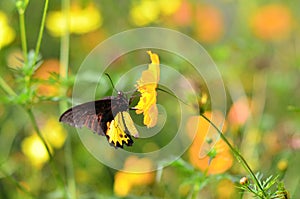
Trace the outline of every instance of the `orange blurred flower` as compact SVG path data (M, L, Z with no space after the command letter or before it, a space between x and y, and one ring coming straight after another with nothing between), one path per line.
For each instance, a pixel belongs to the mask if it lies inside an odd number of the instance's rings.
M191 24L192 14L192 7L190 3L188 1L184 0L181 4L179 8L173 16L173 19L177 25L185 26Z
M228 114L228 121L233 125L240 126L245 124L250 115L250 110L248 102L246 98L241 98L234 102L234 103L231 107Z
M154 172L140 173L131 173L122 171L118 171L115 176L114 189L115 194L122 197L122 196L126 196L130 193L131 189L135 186L146 185L148 185L154 182L154 176L155 178ZM130 156L126 161L124 165L124 170L139 171L141 167L144 170L152 170L152 165L151 161L145 158L140 159L134 156Z
M222 37L224 30L224 26L223 17L219 9L211 5L199 5L196 9L196 19L197 23L196 32L198 38L201 42L210 43L217 42Z
M200 157L200 151L205 141L206 142L210 141L205 139L211 129L210 124L204 119L200 116L194 116L189 119L187 125L187 130L190 135L196 130L196 135L192 144L189 149L189 156L191 164L193 165L202 171L208 174L217 174L222 173L231 168L233 162L233 158L231 152L229 148L224 141L220 138L208 153L204 157ZM206 112L205 115L206 117L210 118L212 114L210 112Z
M255 36L266 41L279 40L283 39L287 37L291 31L292 25L292 17L291 12L288 7L285 6L281 4L268 4L270 5L263 6L259 8L250 20L250 24L253 32Z
M157 122L158 112L158 110L156 104L156 98L157 94L156 92L157 84L159 80L160 76L159 59L158 55L149 51L148 52L152 63L149 66L147 70L143 71L142 76L137 82L137 88L141 95L140 99L138 103L135 107L136 109L136 113L139 114L143 113L144 115L144 124L149 128L155 126Z
M15 31L9 26L6 14L0 11L0 49L5 46L11 43L15 38Z
M81 34L87 33L95 30L99 28L102 24L102 18L101 14L94 4L90 4L86 7L84 8L80 8L77 4L73 4L70 9L70 13L68 19L65 18L65 14L61 11L50 11L46 22L46 26L49 31L53 36L57 36L57 37L61 36L65 34L68 29L70 33Z
M38 95L43 96L57 96L59 93L59 88L57 84L53 83L47 82L51 76L51 75L55 74L59 74L60 66L60 64L58 60L54 59L48 59L50 60L45 60L39 68L35 71L34 78L41 80L42 80L42 82L38 84L37 93Z

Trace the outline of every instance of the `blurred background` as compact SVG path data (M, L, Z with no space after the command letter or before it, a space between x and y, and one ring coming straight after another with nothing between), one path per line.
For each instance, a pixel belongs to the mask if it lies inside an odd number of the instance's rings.
M236 186L240 178L246 174L243 169L226 150L219 154L227 159L215 160L216 168L208 170L208 162L193 158L198 155L193 150L193 145L201 144L202 137L189 148L179 161L159 171L143 174L130 174L112 169L99 162L84 148L75 129L59 124L58 119L63 110L59 109L58 101L71 97L72 85L76 72L89 52L100 43L114 34L134 28L151 26L168 28L179 31L199 42L207 51L220 70L226 87L228 112L225 117L226 125L223 130L244 156L255 172L259 171L267 176L279 174L292 198L300 198L300 180L298 166L300 162L300 89L300 25L300 2L291 0L283 1L262 1L254 0L247 2L228 0L211 1L181 0L136 0L114 1L71 0L69 8L70 23L69 76L67 83L58 82L55 75L60 73L60 60L63 53L61 43L65 30L63 25L64 13L68 8L61 6L69 1L51 0L49 5L40 52L42 63L32 76L37 81L31 86L34 91L33 111L39 127L51 147L51 152L54 157L51 164L43 145L37 135L26 112L18 102L12 103L4 90L0 88L0 198L31 198L31 193L38 198L64 198L64 188L60 184L60 178L68 185L66 189L71 192L71 198L116 198L120 197L137 198L240 198L241 192ZM13 0L0 1L0 77L17 93L22 93L22 77L17 72L22 65L24 58L22 54L18 11ZM29 0L25 13L27 47L30 50L35 48L41 21L44 2ZM112 63L109 73L115 82L123 73L138 63L149 63L147 53L139 51L128 54ZM152 50L158 53L163 64L174 66L178 71L190 73L188 63L164 52ZM172 133L165 136L155 136L150 142L136 145L140 151L154 151L160 148L172 138ZM158 102L167 105L171 111L174 104L178 106L178 102L164 93L158 93ZM205 102L206 85L202 81L191 77L191 82L199 88L199 97ZM147 166L152 165L149 161L132 157L123 165ZM111 84L106 80L107 87L99 92L99 98L110 93ZM68 87L67 96L60 96L60 86ZM164 128L165 133L172 129L172 120ZM199 134L209 127L200 125ZM134 89L135 82L132 81L128 88ZM30 193L22 191L19 185ZM213 111L208 107L207 114ZM243 198L251 198L245 194Z

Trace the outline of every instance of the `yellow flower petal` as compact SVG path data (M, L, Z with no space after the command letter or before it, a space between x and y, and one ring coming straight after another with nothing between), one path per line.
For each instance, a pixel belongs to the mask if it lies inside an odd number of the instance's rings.
M158 110L156 104L154 104L148 109L148 113L149 114L145 115L144 119L144 123L149 125L146 126L150 127L154 127L156 125L157 121Z
M136 109L136 113L139 114L143 113L144 115L144 124L149 128L155 126L157 122L158 111L156 105L156 97L157 95L156 90L158 82L160 77L159 58L157 54L153 53L150 51L146 52L150 55L151 63L149 65L147 70L143 71L142 76L137 82L137 88L141 95L140 99L138 103L135 107Z
M4 12L0 12L0 49L5 46L11 43L15 38L15 32L8 24L7 17Z

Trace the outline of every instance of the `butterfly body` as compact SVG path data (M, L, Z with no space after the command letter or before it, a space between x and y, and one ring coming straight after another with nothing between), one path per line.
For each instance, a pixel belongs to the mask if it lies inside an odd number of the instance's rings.
M138 133L129 114L129 109L128 100L124 96L123 92L118 92L118 96L110 96L99 100L88 102L72 107L62 114L59 120L61 122L68 124L77 128L81 128L85 126L94 132L100 135L106 136L110 144L116 147L120 147L122 148L124 144L131 146L133 143L131 136L138 137Z

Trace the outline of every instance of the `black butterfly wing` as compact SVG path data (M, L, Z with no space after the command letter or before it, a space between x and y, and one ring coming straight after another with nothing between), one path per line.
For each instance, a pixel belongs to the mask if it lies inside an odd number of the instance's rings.
M108 97L103 99L89 102L75 106L69 109L62 114L59 120L61 122L68 124L77 128L81 128L84 126L96 133L104 136L107 130L107 122L113 120L113 117L111 103L113 99L114 101L114 97Z
M59 121L68 124L77 128L81 128L85 126L94 132L100 135L106 136L108 141L111 145L115 147L119 147L123 148L123 145L131 146L133 142L131 135L137 137L138 133L128 112L128 102L126 98L124 98L123 93L120 92L116 98L112 96L104 98L100 100L94 101L89 102L75 106L69 109L61 115Z

